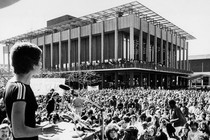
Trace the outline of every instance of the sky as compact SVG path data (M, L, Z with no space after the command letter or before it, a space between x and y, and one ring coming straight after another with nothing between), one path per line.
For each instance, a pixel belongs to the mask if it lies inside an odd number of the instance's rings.
M46 27L47 21L54 18L68 14L77 17L83 16L104 10L117 6L128 3L133 2L133 0L21 0L13 5L0 9L0 40L6 39L22 34L39 29ZM174 24L195 37L195 40L189 40L189 55L195 55L210 54L209 36L210 32L210 0L136 0ZM0 43L0 64L3 64L2 46Z

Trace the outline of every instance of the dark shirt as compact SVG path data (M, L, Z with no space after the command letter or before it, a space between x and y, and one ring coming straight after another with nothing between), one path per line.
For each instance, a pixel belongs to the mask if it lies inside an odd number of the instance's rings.
M46 108L46 109L48 113L48 118L51 112L52 113L54 111L55 107L55 101L52 97L48 102Z
M172 109L170 109L170 119L177 119L178 117L178 120L174 122L174 127L182 126L186 123L186 119L180 109L181 108L176 107Z
M26 102L25 113L25 119L24 121L26 126L30 127L35 128L36 124L35 115L35 111L37 110L38 106L36 100L36 99L32 90L30 86L19 82L8 82L6 87L5 102L7 115L12 125L11 119L11 115L13 103L20 101L22 101ZM13 140L38 140L38 136L25 138L15 138L13 135Z

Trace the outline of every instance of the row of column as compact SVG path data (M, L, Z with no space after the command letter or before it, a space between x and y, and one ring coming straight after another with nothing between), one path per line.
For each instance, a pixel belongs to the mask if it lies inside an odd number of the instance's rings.
M177 69L189 70L188 63L188 41L187 44L185 39L184 38L182 43L181 39L181 35L179 41L180 41L180 45L178 49L178 37L175 33L176 37L175 48L175 55L174 52L174 46L173 37L174 33L172 31L171 36L171 46L169 46L168 40L169 36L170 37L168 32L166 29L166 48L167 48L165 52L165 63L167 67L172 67L176 68ZM130 53L130 59L134 59L134 21L133 17L135 16L130 16L130 45L130 50L129 55ZM115 28L114 32L115 40L114 56L115 60L118 60L118 17L116 17L115 22ZM149 49L150 47L150 24L148 21L147 45L146 50L147 61L150 62L151 60L151 54ZM142 47L143 39L142 22L140 22L139 39L139 60L142 60ZM101 31L101 62L105 61L104 60L104 31L104 21L102 22ZM89 27L89 62L92 62L91 58L92 52L91 53L92 43L92 24L90 24ZM81 27L78 27L78 64L80 64L81 41ZM68 35L68 59L69 69L71 66L70 62L71 36L71 32L69 28ZM155 52L155 64L157 64L157 26L155 26L155 38L154 42ZM61 40L62 40L61 36L61 32L60 31L59 38L59 69L61 66ZM163 65L163 29L161 29L161 62ZM51 44L51 67L53 64L52 65L53 52L53 41ZM43 45L43 60L45 60L45 45ZM179 48L179 66L177 63L177 51ZM45 68L45 61L43 61L43 68ZM169 47L171 48L171 53L168 52ZM168 58L169 54L171 56L169 60ZM171 61L170 66L169 66L169 62L167 61ZM52 41L53 39L53 34L52 36Z
M165 49L165 63L167 67L172 67L178 69L189 70L188 59L188 42L186 42L186 39L181 37L180 35L178 39L178 35L173 33L174 32L170 31L171 35L172 36L169 36L169 32L166 28L166 48L168 49ZM146 55L146 61L151 62L150 41L150 23L148 22L147 38ZM140 45L139 52L139 59L142 60L143 60L142 53L143 40L142 21L140 22L139 39L139 47ZM156 25L153 26L155 27L154 34L154 51L155 49L154 63L157 64L157 30L158 26ZM165 29L161 29L161 40L160 53L161 51L160 59L160 63L163 64L163 30ZM130 34L130 36L135 36L134 35L131 29ZM176 35L175 42L173 42L173 36ZM171 43L169 47L169 45L169 37L171 37ZM177 53L178 49L179 51L179 58L177 58ZM174 43L175 45L175 55L174 52ZM171 52L169 55L169 48L170 48ZM179 63L177 65L177 59L179 60ZM178 41L181 41L179 42L180 46L178 46ZM130 39L134 39L131 37L130 37ZM169 56L171 56L169 61ZM169 66L169 62L170 60L170 64ZM140 20L142 20L141 18ZM131 41L132 43L132 40Z
M182 42L181 39L181 35L179 41L180 46L178 49L178 35L174 34L176 35L176 42L174 42L173 41L173 37L174 33L171 33L171 46L170 46L168 46L169 31L166 30L166 51L165 55L166 65L167 67L173 67L177 69L180 69L189 70L188 63L188 44L184 38ZM130 59L134 59L134 15L130 15L130 26L129 30L130 34L130 49L129 55L130 53ZM115 22L114 36L115 36L114 56L115 60L118 60L118 49L119 45L118 40L118 31L119 33L118 24L118 17L116 17ZM143 28L141 18L140 20L139 41L139 60L143 60L142 59L143 50L142 52L143 41L143 33L142 28ZM151 60L151 54L149 49L150 47L150 24L148 21L147 45L146 50L147 61L150 62ZM102 21L101 32L101 62L105 61L104 60L104 21ZM89 27L89 62L92 62L91 58L92 52L91 53L92 43L92 24L90 24ZM71 29L69 29L68 32L68 65L69 71L71 66L70 62L71 38ZM81 45L81 27L78 27L78 64L80 64L81 60L80 61ZM154 41L155 59L155 64L157 64L157 26L155 26L155 32L154 30L155 37ZM61 62L62 64L61 57L61 47L62 36L60 31L59 33L59 42L58 40L59 46L59 70L61 67ZM45 37L44 35L43 54L43 69L45 69L46 48L45 45ZM161 62L163 65L163 33L163 29L161 29ZM51 53L50 51L51 57L51 68L53 65L53 35L52 33L51 49ZM174 51L172 51L171 50L171 54L169 54L168 49L169 47L173 50L174 50L174 43L175 43L175 53L174 55ZM179 48L179 66L177 63L177 51ZM169 66L168 59L169 55L171 56L169 61L171 62ZM38 44L38 37L36 43ZM8 57L8 64L9 62L9 55ZM183 53L180 52L182 51ZM182 57L180 56L183 55Z

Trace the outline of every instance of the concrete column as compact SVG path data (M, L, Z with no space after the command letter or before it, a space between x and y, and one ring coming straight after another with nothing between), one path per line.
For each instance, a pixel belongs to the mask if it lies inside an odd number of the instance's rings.
M140 87L143 87L143 80L142 71L140 74Z
M170 80L170 79L169 75L166 75L166 85L168 86L166 86L168 90L170 87L170 83L171 85Z
M154 44L154 49L155 59L154 57L155 61L155 64L157 64L157 26L154 27L154 33L155 31L154 35L155 33Z
M151 57L150 53L151 55L150 50L150 29L149 22L146 24L148 25L147 38L146 52L146 60L147 62L151 62Z
M180 40L179 53L179 69L183 69L180 67L182 67L181 56L182 45L181 44L181 37L180 35L179 42Z
M70 55L71 51L71 29L68 29L68 70L72 69L71 68L71 58L70 60L71 56L70 58L71 54Z
M62 54L61 49L61 37L62 39L61 34L61 30L59 33L59 70L61 70L61 57L62 59L61 54L62 56L61 52Z
M51 67L50 65L51 69L52 70L54 62L53 64L53 32L51 35L51 44L50 49L51 53L50 51L51 55L51 59L50 57L51 61Z
M134 72L130 72L130 87L131 87L135 86L133 84L134 80L133 82L134 75Z
M118 72L113 73L115 74L115 89L117 89L118 85Z
M126 60L130 59L130 55L128 54L131 53L127 50L129 50L128 47L129 46L128 43L128 39L126 37L126 45L125 43L126 47L126 51L125 49L126 53L126 57L125 55L126 59Z
M178 48L177 43L178 39L177 38L177 34L175 34L175 42L176 40L175 45L176 45L175 50L175 58L174 56L175 61L174 59L175 65L175 69L179 68L177 66L177 52Z
M124 86L127 88L129 84L128 76L126 75L128 75L127 72L124 72L123 76L123 80L125 84Z
M142 19L140 19L140 24L139 37L139 60L142 61L143 59L143 38L142 25Z
M148 87L152 86L151 85L151 77L149 72L148 74L147 83Z
M173 69L174 65L174 60L173 49L174 51L173 46L173 42L174 44L173 37L173 32L171 32L171 47L170 45L171 51L171 58L170 56L171 65L170 65Z
M154 88L157 89L157 74L154 74L154 85L155 83Z
M101 78L102 82L101 84L103 85L101 87L103 90L104 86L104 73L102 73L101 76L102 80Z
M168 43L168 31L166 29L166 42L165 55L165 63L167 68L169 63L167 62L169 61L168 58L168 51L169 53L168 48L169 48Z
M189 45L187 41L186 43L186 70L189 70L189 66L188 55L189 55L188 52L189 54L188 49L188 45Z
M104 62L104 21L102 21L101 24L101 62Z
M10 60L10 44L6 44L8 51L8 72L10 72L10 65L11 67Z
M43 53L42 51L43 56L43 60L42 67L43 65L43 70L45 70L46 66L46 61L45 63L46 57L46 52L45 39L45 34L43 37L44 42L43 40Z
M183 68L181 69L185 70L185 55L186 43L186 39L183 39Z
M118 43L118 17L116 17L115 20L115 33L114 31L115 39L115 47L114 52L115 50L114 54L115 56L114 57L116 62L118 59L118 46L119 48Z
M161 53L160 51L161 55L160 53L161 57L160 55L161 59L160 61L162 65L163 65L163 32L162 34L163 30L161 28L161 51L160 49Z
M78 65L77 65L79 70L80 70L81 58L80 54L81 56L81 27L78 27Z
M179 79L177 75L176 76L176 87L180 86L179 85Z
M130 52L130 59L133 59L134 61L134 15L130 15L130 23L131 21L130 26L130 50L129 48Z
M92 63L92 50L91 52L92 48L92 24L90 24L89 27L89 63Z
M163 74L160 74L160 78L161 76L160 81L160 85L162 89L163 86Z

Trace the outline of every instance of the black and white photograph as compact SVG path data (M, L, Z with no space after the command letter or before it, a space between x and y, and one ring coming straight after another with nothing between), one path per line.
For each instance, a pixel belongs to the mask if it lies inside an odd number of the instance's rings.
M0 0L0 134L0 140L210 140L210 47L209 43L210 23L210 0L204 0L113 0L58 0Z

